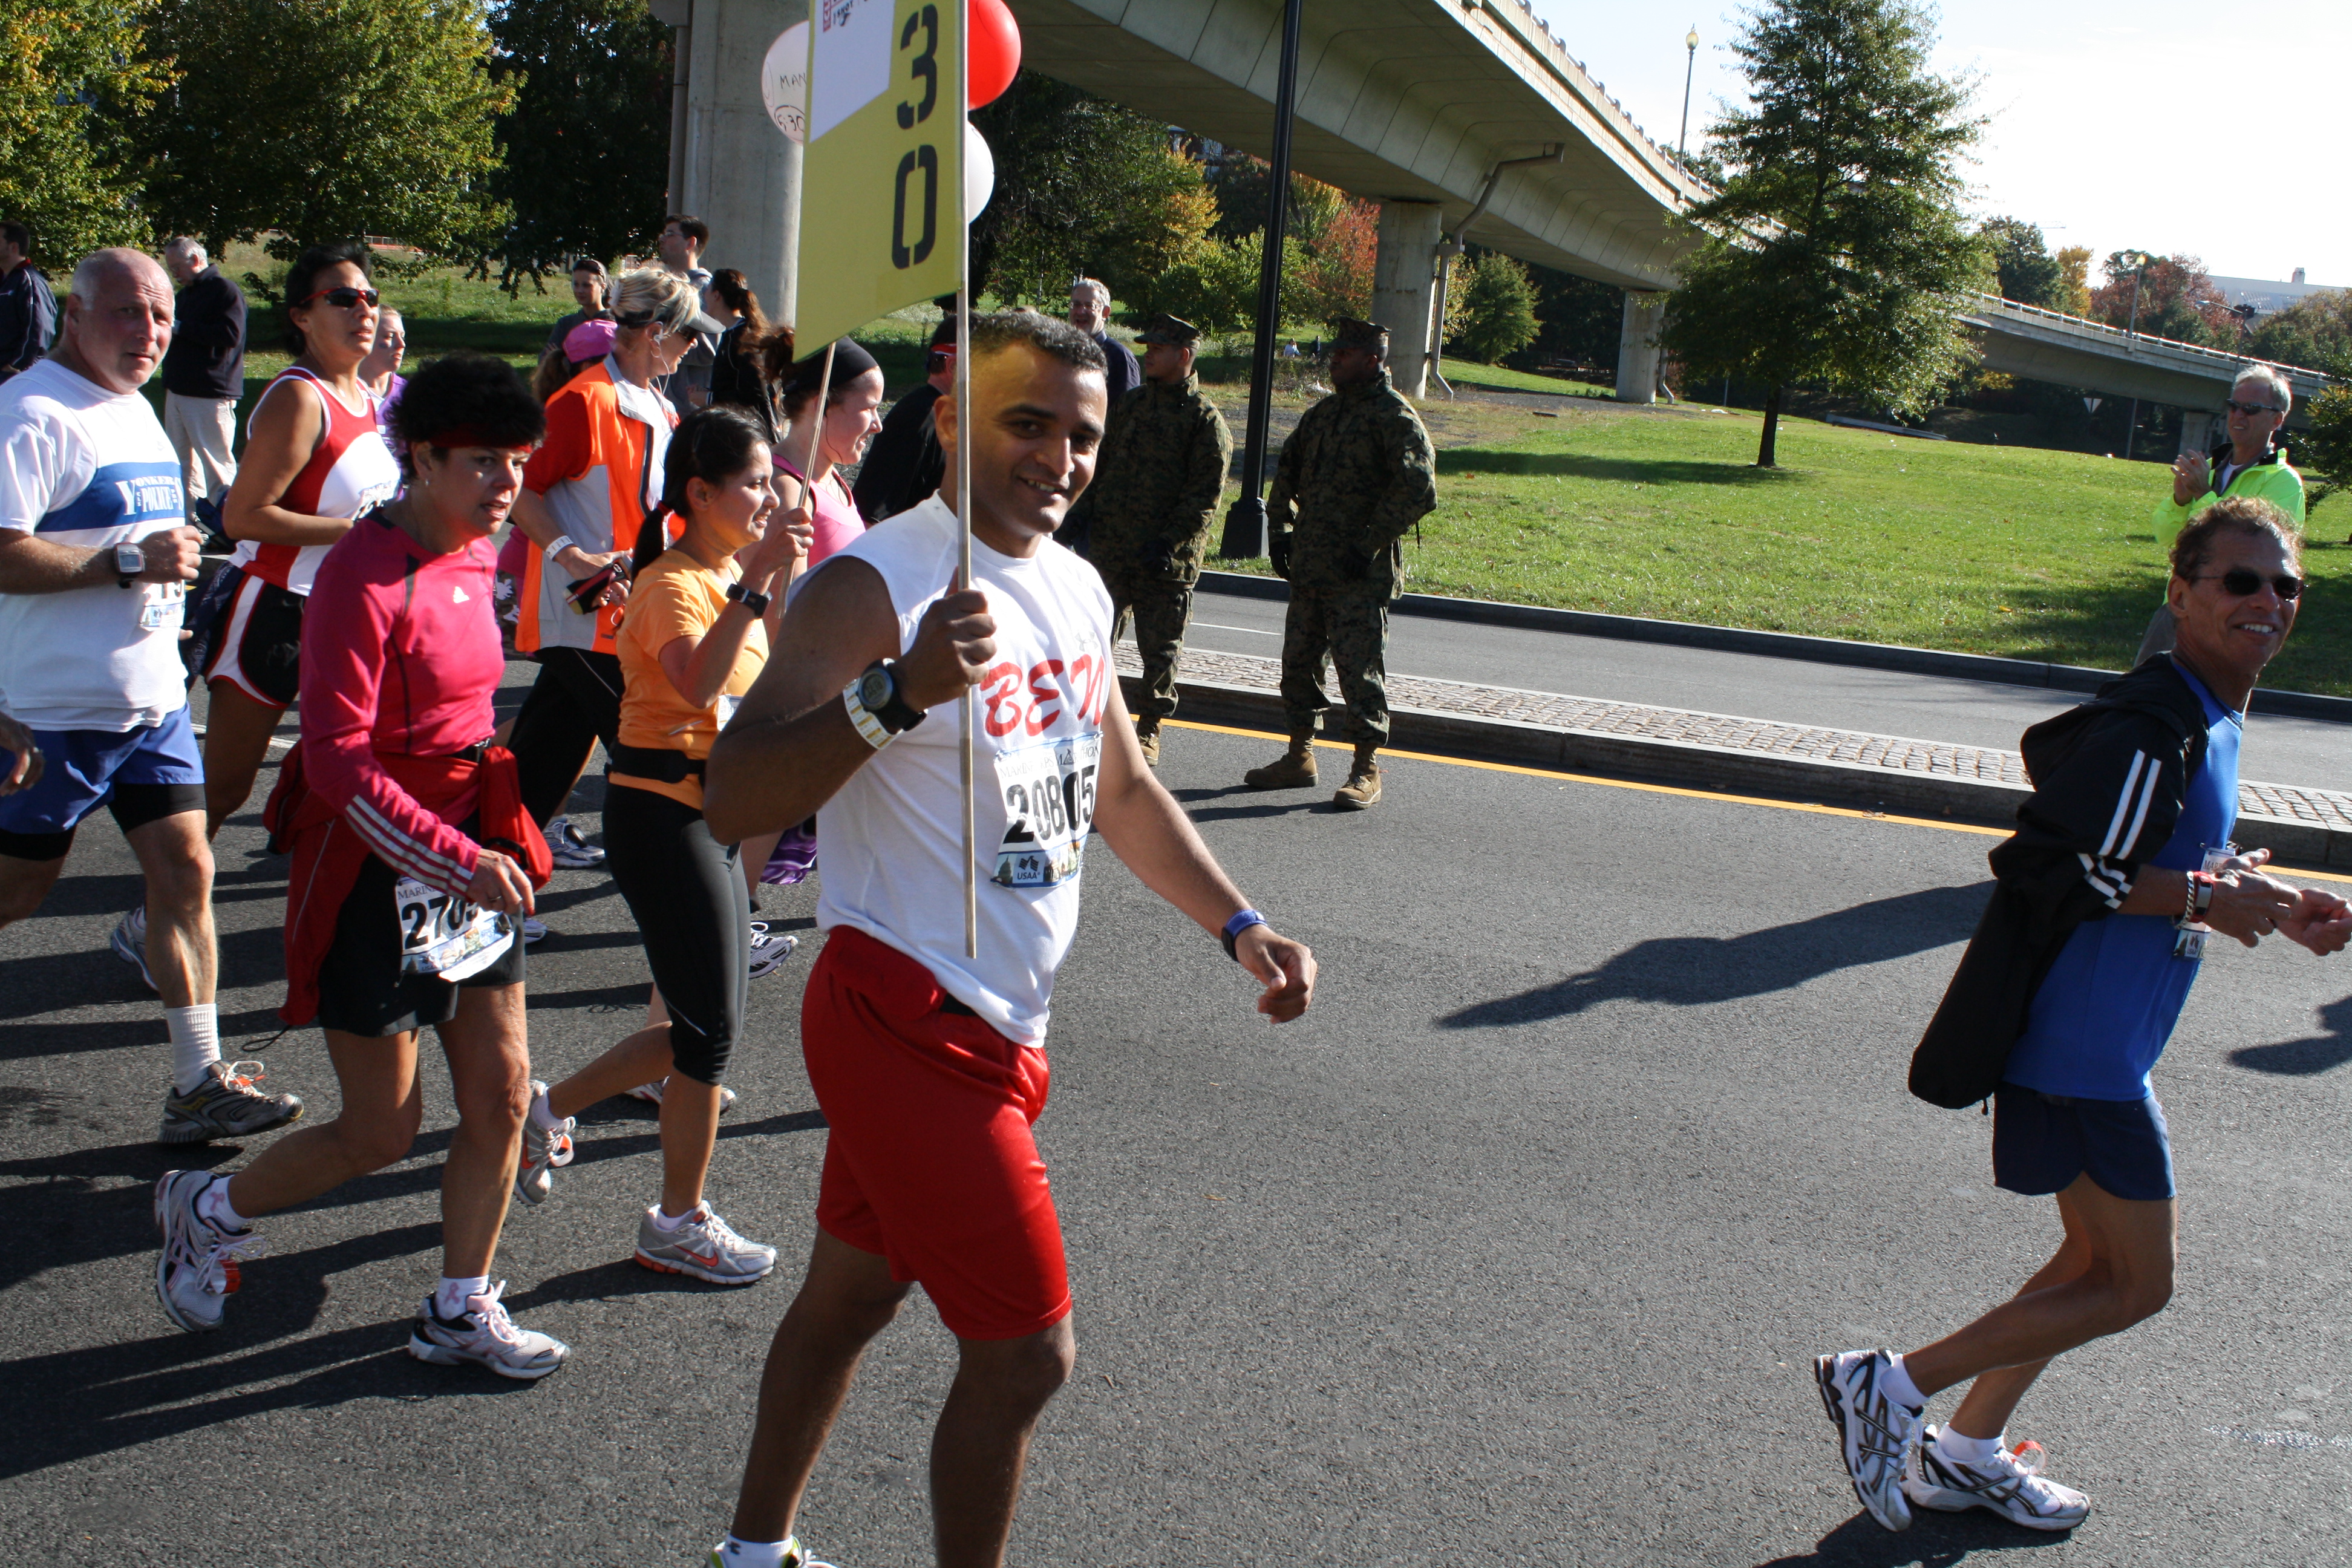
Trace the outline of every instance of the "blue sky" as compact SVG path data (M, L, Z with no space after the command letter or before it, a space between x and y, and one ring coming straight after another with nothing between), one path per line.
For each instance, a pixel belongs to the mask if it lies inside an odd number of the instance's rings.
M2041 225L2052 246L2089 245L2096 258L2126 247L2200 256L2215 275L2284 279L2299 265L2312 282L2352 287L2352 205L2340 179L2343 105L2352 89L2352 0L2284 0L2242 7L2165 0L2094 5L2082 0L1958 0L1943 7L1937 68L1979 76L1978 110L1991 118L1971 174L1976 212L2009 214ZM1695 22L1701 37L1691 110L1693 144L1721 100L1741 97L1743 86L1728 49L1741 7L1686 0L1680 10L1582 0L1532 0L1536 12L1658 142L1672 145L1683 103L1686 34Z

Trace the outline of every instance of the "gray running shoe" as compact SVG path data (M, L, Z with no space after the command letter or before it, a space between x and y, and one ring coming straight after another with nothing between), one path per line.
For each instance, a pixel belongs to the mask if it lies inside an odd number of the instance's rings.
M515 1185L516 1195L533 1206L544 1200L551 1187L551 1168L569 1165L574 1155L573 1133L577 1119L564 1118L559 1129L544 1130L527 1113L523 1131L523 1141ZM546 1093L547 1085L533 1079L529 1087L534 1101Z
M2087 1518L2091 1502L2085 1494L2048 1480L2038 1474L2042 1450L2032 1441L2001 1451L1987 1465L1962 1464L1937 1453L1939 1428L1927 1426L1922 1441L1914 1448L1903 1479L1903 1491L1912 1505L1951 1513L1981 1507L2025 1528L2047 1531L2069 1531Z
M195 1202L215 1182L226 1179L201 1171L167 1172L154 1186L153 1214L163 1240L155 1275L155 1291L164 1312L177 1327L195 1332L217 1329L222 1320L226 1297L240 1289L240 1261L264 1254L268 1243L254 1231L228 1232L198 1215Z
M778 1255L774 1247L748 1241L738 1234L706 1203L674 1231L664 1232L654 1222L659 1208L648 1208L641 1219L635 1256L639 1264L656 1271L683 1274L720 1285L749 1285L766 1276L773 1268Z
M522 941L527 948L542 941L551 933L544 922L532 916L526 915L521 921Z
M429 1294L421 1307L408 1348L414 1357L437 1364L478 1364L508 1378L534 1381L559 1369L569 1356L569 1347L549 1335L516 1328L500 1301L506 1281L499 1281L485 1292L467 1299L467 1310L455 1321L440 1317Z
M658 1106L663 1102L667 1078L637 1086L626 1091L628 1097ZM734 1106L737 1096L731 1089L720 1086L720 1110L722 1116Z
M568 816L558 816L548 823L544 833L553 866L558 868L590 868L603 864L606 858L606 850L589 844L569 820Z
M1825 1410L1839 1429L1841 1455L1859 1500L1874 1519L1891 1532L1908 1530L1913 1520L1902 1483L1911 1455L1921 1436L1923 1410L1899 1404L1884 1390L1883 1380L1893 1360L1880 1349L1819 1356L1815 1364L1817 1382Z
M798 1542L796 1536L789 1536L783 1542L783 1568L835 1568L832 1564L813 1558ZM713 1548L707 1561L706 1568L740 1568L740 1560L727 1551L726 1542Z
M247 1137L290 1123L303 1115L303 1103L293 1094L265 1095L255 1087L267 1074L260 1061L215 1062L208 1067L205 1081L187 1096L168 1089L158 1138L162 1144L175 1145Z
M145 958L146 914L143 905L132 908L121 920L111 935L110 945L116 955L137 968L148 988L152 992L156 987Z

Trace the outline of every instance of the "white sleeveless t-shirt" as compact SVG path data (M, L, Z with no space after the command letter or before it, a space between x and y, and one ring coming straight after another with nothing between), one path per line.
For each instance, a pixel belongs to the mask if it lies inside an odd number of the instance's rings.
M975 733L974 826L979 853L978 958L965 957L959 705L945 703L868 760L819 812L820 930L847 924L917 959L941 986L1010 1039L1042 1046L1055 973L1075 934L1082 867L1102 753L1101 721L1112 679L1112 602L1092 566L1049 540L1029 560L1005 556L973 540L973 579L996 623L996 658L981 687ZM958 565L961 522L938 496L883 521L820 565L861 559L884 579L898 625L901 655L912 646L922 614L947 592Z

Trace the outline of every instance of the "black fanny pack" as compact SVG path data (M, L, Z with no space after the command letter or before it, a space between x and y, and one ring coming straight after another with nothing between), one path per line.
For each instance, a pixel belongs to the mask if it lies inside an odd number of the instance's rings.
M641 748L611 742L605 747L609 760L609 772L675 785L690 778L700 780L705 774L705 762L687 757L682 752L661 748Z

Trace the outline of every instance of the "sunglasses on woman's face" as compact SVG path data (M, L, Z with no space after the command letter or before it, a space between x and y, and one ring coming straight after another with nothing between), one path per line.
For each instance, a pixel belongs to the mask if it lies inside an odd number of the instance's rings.
M2249 597L2259 592L2267 580L2252 570L2241 568L2216 574L2202 575L2190 580L2199 582L2219 580L2226 593L2233 596ZM2267 579L2268 584L2281 600L2291 602L2298 598L2305 586L2305 581L2291 574L2283 574Z
M2280 412L2274 406L2266 405L2242 403L2233 399L2226 401L2225 406L2231 412L2251 417L2265 414L2274 414Z
M299 303L304 307L323 299L330 306L340 309L349 309L362 302L371 307L376 306L380 300L380 292L373 289L361 289L349 286L341 286L317 291Z

